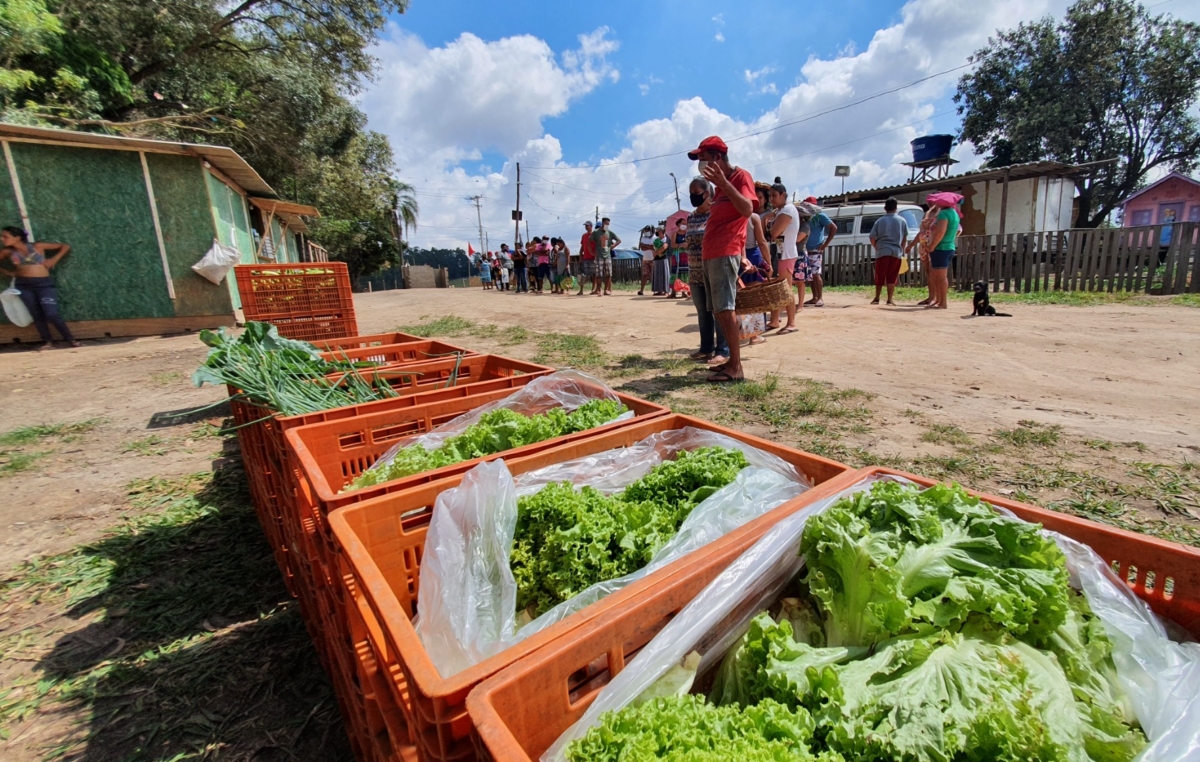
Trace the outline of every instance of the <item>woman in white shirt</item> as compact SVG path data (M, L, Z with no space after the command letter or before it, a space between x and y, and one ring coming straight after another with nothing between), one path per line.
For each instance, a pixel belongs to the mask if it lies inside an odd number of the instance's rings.
M778 274L787 280L790 294L793 281L793 272L799 253L797 246L800 229L800 212L788 202L786 187L779 182L771 186L769 198L771 206L776 210L770 233L772 239L782 239ZM786 308L787 320L786 325L779 330L776 335L786 335L798 330L795 325L797 307L790 299ZM779 312L775 311L771 317L771 322L775 324L779 323Z

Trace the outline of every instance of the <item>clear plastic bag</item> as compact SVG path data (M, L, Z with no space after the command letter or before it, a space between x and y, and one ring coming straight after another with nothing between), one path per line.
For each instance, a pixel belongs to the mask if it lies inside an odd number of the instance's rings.
M446 678L503 650L708 543L804 492L810 485L806 477L782 459L727 436L714 432L687 427L655 434L633 445L554 465L513 478L502 459L481 464L466 474L460 486L442 493L436 502L426 540L421 570L420 611L415 628L437 670ZM517 499L552 483L567 481L578 486L588 485L608 495L619 492L661 462L674 459L678 452L712 446L742 450L750 463L733 482L698 504L669 543L659 550L647 567L624 577L599 583L526 624L519 624L516 609L516 586L509 563L517 519Z
M533 380L508 397L487 404L455 418L426 433L414 435L400 439L373 464L370 471L387 467L402 449L419 444L429 450L437 449L447 440L462 433L487 413L500 409L508 409L526 416L533 416L555 408L561 408L569 412L578 409L588 402L599 399L618 400L616 393L601 380L588 374L572 370L562 370ZM616 421L628 420L636 414L632 411L628 411L617 417Z
M212 245L201 260L191 267L195 272L211 282L218 285L224 280L231 268L240 262L240 253L235 249L214 240Z
M796 552L806 521L844 497L870 488L876 479L869 479L783 520L715 579L653 638L619 674L598 694L579 721L566 730L541 757L541 762L561 762L570 743L584 736L606 711L618 710L634 702L659 679L704 644L695 673L702 674L717 665L758 614L773 604L802 569L803 559ZM1089 548L1060 534L1049 532L1066 556L1072 584L1082 591L1113 642L1113 655L1119 678L1129 694L1139 721L1151 742L1135 762L1173 762L1200 758L1200 644L1171 642L1160 619L1117 578L1099 556Z

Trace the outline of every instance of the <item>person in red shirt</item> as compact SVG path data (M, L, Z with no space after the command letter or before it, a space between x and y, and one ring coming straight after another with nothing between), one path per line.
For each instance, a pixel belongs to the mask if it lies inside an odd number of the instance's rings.
M591 221L584 222L585 230L580 242L581 262L581 269L578 295L583 295L584 284L586 279L590 279L592 284L592 290L589 295L598 294L600 280L596 277L594 241L592 241L593 225Z
M702 263L704 267L708 304L729 344L729 361L715 368L715 373L706 380L711 383L724 383L744 380L744 372L741 364L738 320L735 312L738 272L745 245L748 219L756 210L758 202L753 179L749 171L729 164L727 144L719 137L713 136L704 139L696 149L688 153L689 159L701 161L701 174L716 187L702 245Z

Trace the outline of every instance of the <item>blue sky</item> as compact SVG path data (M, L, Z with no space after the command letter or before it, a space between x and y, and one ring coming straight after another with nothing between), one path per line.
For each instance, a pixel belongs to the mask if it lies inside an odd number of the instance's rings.
M475 209L464 198L481 194L490 248L514 236L509 214L515 194L515 162L523 164L522 191L532 231L578 240L582 221L599 206L623 236L676 210L670 172L686 184L696 167L680 154L710 133L747 137L731 142L731 159L767 180L777 175L800 194L835 192L834 165L852 166L848 188L886 186L907 179L908 142L919 135L955 131L958 124L951 98L959 72L910 83L960 65L998 29L1048 14L1061 16L1068 0L909 0L846 0L830 4L613 1L589 4L521 0L505 2L414 0L407 13L394 19L374 52L381 67L360 101L372 127L390 136L403 179L415 186L421 206L420 224L411 242L424 246L478 246ZM1161 9L1186 17L1200 16L1200 1L1168 0ZM959 169L970 169L982 161L969 146L958 146ZM900 90L853 107L844 106L894 87ZM662 154L676 155L634 164L629 160ZM781 121L807 120L772 131Z

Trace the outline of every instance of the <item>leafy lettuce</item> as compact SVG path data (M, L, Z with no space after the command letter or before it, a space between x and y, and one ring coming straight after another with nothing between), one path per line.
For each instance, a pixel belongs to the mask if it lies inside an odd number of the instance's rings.
M598 427L614 420L627 410L619 401L603 399L590 401L570 413L561 408L553 408L542 414L526 416L508 409L499 409L486 413L460 434L445 441L440 447L430 450L419 444L400 449L392 460L373 466L348 485L344 491L359 489L415 474Z
M661 463L617 495L606 495L587 485L578 490L569 482L551 484L518 500L518 515L510 561L517 588L517 610L528 610L534 618L596 583L620 577L642 569L675 534L692 510L712 493L734 481L738 473L749 464L741 451L712 447L681 452L675 460Z

